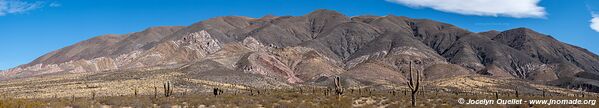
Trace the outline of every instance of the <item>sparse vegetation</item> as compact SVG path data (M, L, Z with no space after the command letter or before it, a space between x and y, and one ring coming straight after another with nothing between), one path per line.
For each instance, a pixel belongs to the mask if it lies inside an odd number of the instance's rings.
M484 77L474 77L468 76L420 82L418 92L412 92L407 85L353 85L349 84L343 76L333 77L325 84L331 84L330 87L305 84L299 84L288 87L270 86L273 88L250 86L241 82L213 81L216 79L204 79L188 77L178 71L166 70L157 70L153 71L133 72L115 72L92 74L57 76L50 76L33 80L28 79L11 81L0 83L0 108L37 107L99 107L103 106L122 107L163 107L182 106L197 107L201 106L210 107L333 107L389 107L393 108L400 107L411 107L412 95L417 97L415 107L482 107L474 105L462 105L456 102L457 98L476 99L512 99L516 98L529 99L597 99L597 94L581 91L533 84L518 80L501 80ZM528 107L528 105L514 105L518 107ZM114 77L135 76L118 79ZM569 107L562 105L551 105L557 107ZM548 107L541 105L534 105L534 107ZM214 96L214 89L216 89L218 95ZM576 107L588 107L582 104ZM499 108L506 106L494 105ZM416 82L418 76L413 76Z
M357 92L350 92L339 95L333 95L325 96L320 93L300 93L300 89L275 89L251 90L254 91L267 91L270 93L264 94L258 94L250 95L254 92L246 91L242 91L238 93L231 91L224 91L216 97L211 96L211 92L179 94L174 94L169 97L160 97L156 98L152 95L140 95L96 97L77 97L55 98L33 99L20 99L8 98L0 99L0 107L5 108L22 108L45 107L100 107L104 106L119 107L222 107L265 107L269 108L274 107L313 107L336 108L361 107L389 107L393 108L402 107L411 107L412 98L410 94L392 94L397 89L377 90L367 90L373 94L361 94ZM541 93L537 94L525 94L518 98L514 95L510 93L490 92L470 92L460 91L459 95L456 95L453 90L441 89L418 90L416 101L419 101L415 107L482 107L482 105L465 105L459 104L456 100L460 98L471 99L489 99L500 96L500 99L596 99L599 97L595 95L583 97L581 95L555 94L543 96ZM484 107L565 107L570 105L529 105L525 103L521 105L489 105ZM327 91L327 88L314 88L318 91ZM594 107L589 105L572 105L578 107ZM412 91L410 90L399 90L402 91Z

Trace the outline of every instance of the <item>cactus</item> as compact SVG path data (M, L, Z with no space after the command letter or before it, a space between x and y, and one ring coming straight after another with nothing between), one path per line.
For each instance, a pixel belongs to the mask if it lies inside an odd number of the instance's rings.
M167 82L163 85L165 96L165 97L169 97L172 96L173 90L171 89L171 85L169 80L168 82Z
M218 88L213 88L213 95L216 96L218 95Z
M495 98L496 100L500 98L499 97L498 92L493 93L495 94Z
M407 84L411 91L412 106L414 107L416 104L416 98L415 96L417 92L418 94L418 90L420 89L420 84L421 80L420 77L420 72L418 69L416 72L416 79L412 78L414 77L412 70L412 62L410 62L409 67L409 76Z
M336 77L335 80L334 84L335 82L335 93L338 95L342 95L344 90L343 89L340 82L340 77Z
M519 94L518 90L515 90L515 95L518 99L519 96Z
M213 88L213 95L216 96L221 95L223 92L224 91L218 88Z

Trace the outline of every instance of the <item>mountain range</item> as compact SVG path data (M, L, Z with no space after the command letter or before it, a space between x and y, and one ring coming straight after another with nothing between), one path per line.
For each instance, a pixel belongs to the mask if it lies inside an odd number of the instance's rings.
M48 53L29 63L1 72L0 79L8 80L39 76L79 73L93 73L111 71L172 69L183 72L193 77L200 77L218 82L236 82L258 87L268 87L274 85L284 85L291 86L300 84L323 85L336 76L340 76L347 85L405 84L410 62L414 64L414 69L422 71L425 80L433 80L461 76L487 76L500 79L521 79L532 82L574 89L582 89L599 93L599 56L583 48L561 42L552 37L527 28L518 28L502 31L472 32L449 24L426 19L416 19L400 16L358 16L350 17L331 10L317 10L303 16L265 16L261 18L254 18L238 16L229 16L213 18L187 26L172 26L152 27L140 32L118 35L105 35L92 38ZM258 84L251 82L268 82Z

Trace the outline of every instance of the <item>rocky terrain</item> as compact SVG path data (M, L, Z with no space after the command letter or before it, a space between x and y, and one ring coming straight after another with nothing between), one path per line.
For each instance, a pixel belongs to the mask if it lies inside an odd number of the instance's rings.
M550 36L525 28L519 28L503 31L493 31L476 33L448 24L425 19L415 19L399 16L358 16L350 17L331 10L318 10L303 16L266 16L262 18L254 18L235 16L217 17L186 26L153 27L143 31L129 34L99 36L46 54L29 63L1 72L0 79L4 80L0 86L5 93L13 87L60 89L50 87L62 84L69 88L89 88L89 92L97 90L112 90L111 86L129 87L134 86L149 92L153 86L159 86L166 81L179 81L177 91L198 90L206 90L197 85L227 85L233 89L256 88L289 88L306 85L321 86L329 85L332 76L340 76L345 86L354 87L380 85L405 85L408 64L414 63L417 70L422 70L424 79L431 81L467 76L485 77L500 80L520 80L536 84L556 86L568 89L576 89L595 92L599 92L599 56L581 48L561 42ZM48 97L61 93L73 93L68 90L51 90L45 91L40 89L36 91L29 91L18 94L40 93L39 97ZM55 80L40 80L36 84L37 78L47 78ZM123 81L138 81L124 84ZM80 86L66 86L72 84ZM64 83L51 83L57 81Z

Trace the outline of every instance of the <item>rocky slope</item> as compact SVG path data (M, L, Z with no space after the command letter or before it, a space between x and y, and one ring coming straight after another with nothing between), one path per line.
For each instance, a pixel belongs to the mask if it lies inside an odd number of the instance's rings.
M54 74L84 73L133 69L175 69L191 76L202 77L212 76L214 81L244 84L244 81L232 81L232 79L263 79L268 82L253 86L266 87L274 81L280 81L274 85L313 84L323 84L333 76L341 76L347 84L367 85L372 84L404 84L409 62L413 62L418 70L422 70L426 79L429 80L467 75L481 75L499 78L516 78L570 88L584 88L591 91L599 91L599 57L585 49L560 42L551 37L526 28L520 28L504 31L494 31L475 33L448 24L425 19L415 19L397 16L363 16L349 17L334 11L326 10L318 10L303 16L269 16L261 18L253 18L232 16L209 19L186 27L154 27L140 32L122 35L105 35L81 42L47 54L30 63L2 72L3 79L9 79Z

